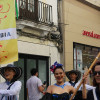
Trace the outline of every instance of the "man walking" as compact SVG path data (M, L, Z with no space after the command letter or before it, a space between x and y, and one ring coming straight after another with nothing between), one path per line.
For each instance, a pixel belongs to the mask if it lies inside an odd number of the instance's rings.
M45 90L45 85L42 84L42 82L38 77L38 70L33 68L32 70L31 68L31 75L32 75L27 81L27 93L29 100L39 100L41 97L41 93L43 93L44 88Z

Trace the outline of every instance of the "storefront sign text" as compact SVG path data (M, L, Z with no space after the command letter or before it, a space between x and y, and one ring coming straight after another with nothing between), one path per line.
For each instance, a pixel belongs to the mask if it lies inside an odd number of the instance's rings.
M99 34L95 34L92 30L92 32L90 32L83 30L83 33L82 34L87 36L95 38L100 39L100 35Z

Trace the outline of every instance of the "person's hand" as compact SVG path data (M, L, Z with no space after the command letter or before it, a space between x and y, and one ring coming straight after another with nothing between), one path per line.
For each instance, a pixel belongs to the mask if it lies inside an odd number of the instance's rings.
M83 79L83 84L86 84L87 80L87 76L85 72L83 75L82 81Z
M41 86L43 86L43 88L46 88L46 84Z
M45 91L42 92L44 96L46 93Z

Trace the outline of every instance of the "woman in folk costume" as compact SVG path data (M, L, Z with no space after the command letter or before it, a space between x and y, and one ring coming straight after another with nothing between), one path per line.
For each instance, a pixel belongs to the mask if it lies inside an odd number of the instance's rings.
M64 79L65 75L62 65L63 67L63 65L56 62L55 61L54 66L53 64L50 68L51 70L54 74L56 81L56 83L52 85L48 86L46 93L43 97L43 98L39 100L69 100L69 93L72 92L72 94L75 90L72 86L68 86L65 84L64 83Z
M7 65L7 66L0 68L0 71L3 78L5 78L6 81L1 83L0 84L0 100L19 100L19 93L21 89L22 84L21 83L20 81L16 81L21 77L22 73L22 69L19 67L15 67L14 65L10 64Z

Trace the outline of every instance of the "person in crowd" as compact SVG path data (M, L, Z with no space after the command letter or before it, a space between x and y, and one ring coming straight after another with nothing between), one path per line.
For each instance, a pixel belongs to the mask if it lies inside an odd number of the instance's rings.
M19 67L17 67L12 64L8 64L7 66L3 67L0 68L0 72L1 76L5 79L5 82L0 83L0 100L19 100L19 94L21 89L22 83L19 81L17 80L21 77L22 73L22 69Z
M70 85L74 87L76 87L79 80L80 80L81 76L81 72L77 70L73 70L65 72L67 77L69 80L70 81L65 82L65 84Z
M95 86L95 88L93 88L93 89L88 91L87 94L87 96L82 98L85 100L100 100L100 61L99 61L93 66L92 70L93 76L93 86ZM86 91L84 89L87 89L84 87L84 88L83 90ZM83 94L84 94L84 93L83 92Z
M29 99L30 100L39 100L41 97L41 92L42 94L44 90L46 86L47 85L43 85L42 82L38 77L38 70L34 68L32 70L31 68L31 72L30 70L32 76L27 80L27 87L26 85L27 89L27 95Z
M79 81L81 77L81 72L77 70L70 70L72 71L67 71L66 74L67 78L70 80L64 83L67 85L70 85L74 87L75 88L77 88L78 84L79 86L80 81ZM89 90L93 89L94 87L90 85L86 84L86 89ZM82 90L82 84L81 87L80 86L79 90Z
M53 64L50 68L53 73L56 80L56 83L52 85L48 86L47 91L46 89L46 94L39 100L69 100L69 93L72 92L72 94L75 90L73 86L69 86L64 83L65 71L64 73L63 65L56 62L55 61L54 66Z

